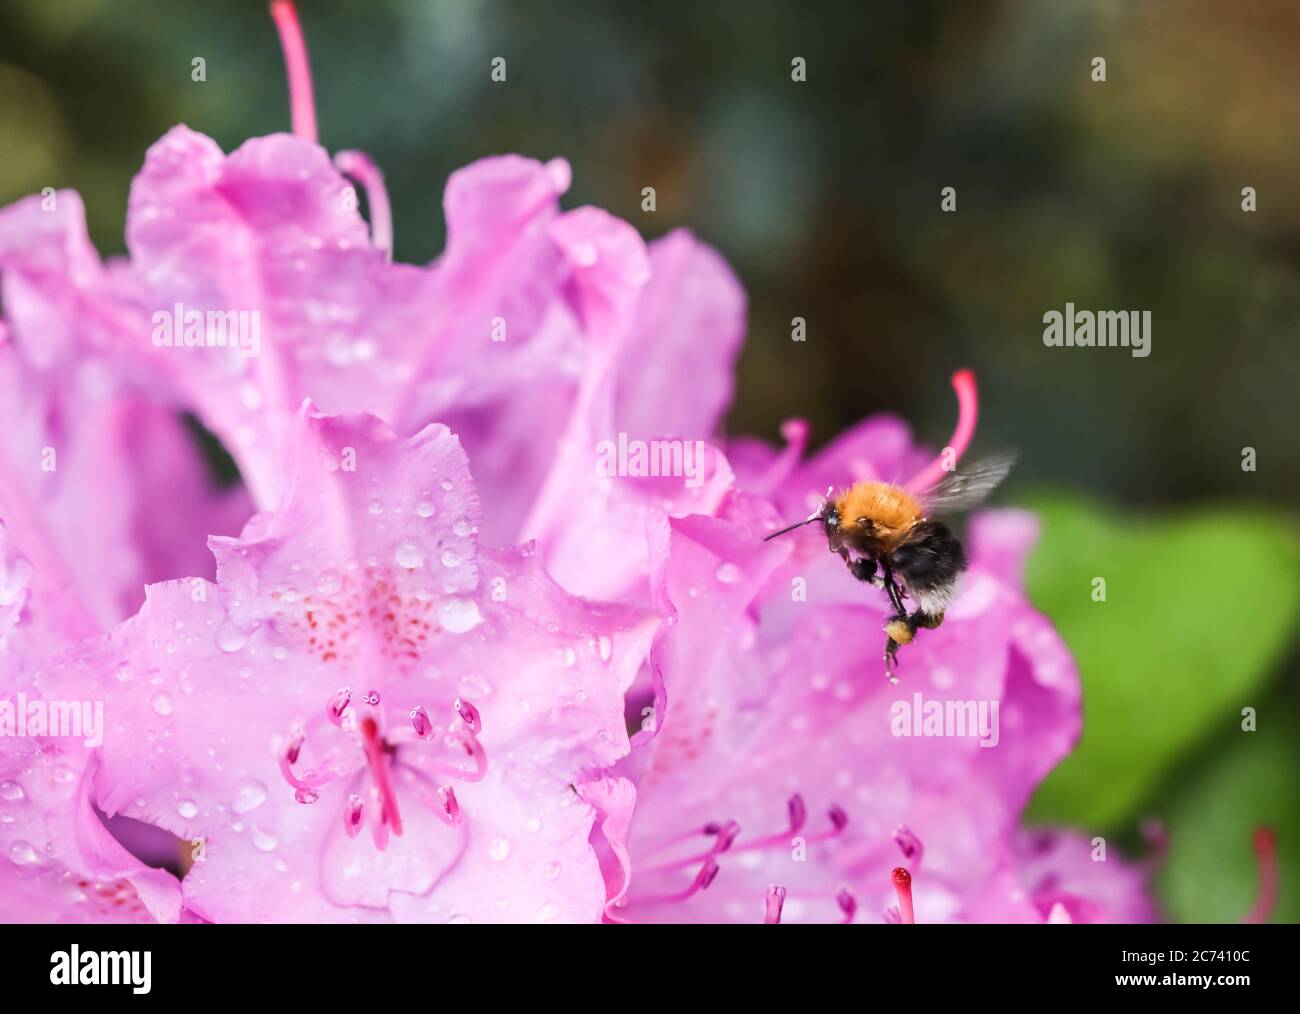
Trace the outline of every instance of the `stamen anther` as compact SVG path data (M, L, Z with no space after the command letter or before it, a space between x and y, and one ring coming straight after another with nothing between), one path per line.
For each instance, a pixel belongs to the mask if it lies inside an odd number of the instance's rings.
M453 703L454 710L472 733L477 734L482 730L481 716L476 707L470 701L457 697Z
M364 810L364 804L362 798L355 794L351 794L346 804L343 813L343 821L345 830L349 838L356 838L360 832L363 824Z
M839 907L845 916L843 922L847 924L852 922L857 909L857 903L855 898L851 892L846 888L842 888L836 893L835 900Z
M334 725L341 727L343 716L351 701L352 695L351 689L345 687L336 692L327 703L327 716Z

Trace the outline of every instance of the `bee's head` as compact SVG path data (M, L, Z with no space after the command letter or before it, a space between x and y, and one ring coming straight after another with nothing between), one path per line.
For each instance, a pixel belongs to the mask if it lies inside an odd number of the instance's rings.
M820 518L829 543L833 549L838 549L841 536L841 514L833 501L827 501L820 513Z

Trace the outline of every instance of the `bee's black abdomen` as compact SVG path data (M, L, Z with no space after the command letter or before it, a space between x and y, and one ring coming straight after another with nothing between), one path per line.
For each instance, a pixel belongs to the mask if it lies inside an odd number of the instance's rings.
M889 556L891 568L905 583L914 596L924 601L927 592L934 592L946 603L960 574L966 569L967 561L963 545L945 524L936 520L926 520L916 524ZM926 608L926 612L936 612L931 608Z

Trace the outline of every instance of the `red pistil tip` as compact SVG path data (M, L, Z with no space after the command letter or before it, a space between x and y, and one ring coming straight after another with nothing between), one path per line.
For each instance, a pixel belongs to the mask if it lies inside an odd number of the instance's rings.
M783 906L787 895L787 888L777 885L770 885L767 890L766 901L765 924L780 924Z
M428 739L432 735L433 729L432 722L424 706L420 705L410 711L410 719L412 727L417 736L423 739Z
M963 369L952 375L952 384L958 398L958 419L948 446L953 452L950 463L943 452L923 470L904 484L909 489L921 493L937 483L955 465L967 448L974 434L978 417L978 397L975 377L971 370Z
M355 794L351 794L346 804L343 813L343 821L345 830L349 838L356 838L362 828L364 811L364 804L362 798Z
M468 701L458 697L453 704L454 710L472 733L478 734L482 728L480 713L474 705Z
M327 703L327 716L333 725L340 726L343 714L351 702L352 691L345 687L336 692Z
M912 878L910 872L905 868L900 866L893 869L891 877L898 899L898 910L901 924L911 924L915 922L913 907L912 890Z
M271 0L270 11L279 35L285 62L289 88L292 130L294 134L314 144L318 139L314 99L307 49L294 3L290 0Z
M1276 904L1278 892L1278 871L1276 857L1276 834L1272 828L1262 827L1255 830L1253 841L1257 859L1259 874L1259 886L1257 898L1254 905L1242 922L1253 924L1264 923L1268 921Z

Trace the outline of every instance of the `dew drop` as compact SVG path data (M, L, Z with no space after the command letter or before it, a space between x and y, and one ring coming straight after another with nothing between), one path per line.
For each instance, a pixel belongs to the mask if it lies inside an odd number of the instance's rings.
M341 589L341 577L338 571L331 569L326 569L317 576L315 585L319 593L326 595L333 595Z
M417 515L422 518L430 518L435 512L435 507L433 503L426 500L421 500L415 505L414 510Z
M37 862L38 857L36 851L29 843L20 840L12 843L9 850L11 859L18 865L27 865Z
M395 559L398 565L407 569L415 569L423 566L424 560L423 553L415 543L408 541L398 544L395 553Z
M489 848L489 855L492 860L497 862L501 862L508 858L511 851L511 845L509 841L499 836L491 840Z
M384 511L384 507L381 501L377 500L372 500L368 506L369 515L376 516L382 515Z
M241 650L246 642L246 637L240 630L231 623L225 622L218 630L216 639L218 647L224 652L231 653Z
M192 819L198 814L198 806L191 800L182 800L178 805L177 809L180 816L185 819Z
M444 566L450 568L455 567L459 562L459 558L455 553L450 550L445 550L441 555L441 561Z
M465 598L450 598L439 603L439 620L443 628L452 633L463 633L477 626L483 620L476 603L472 600Z
M151 697L151 705L154 712L159 715L164 716L172 714L174 706L171 698L165 691L159 691Z
M245 778L236 785L231 806L235 813L240 814L248 813L262 805L268 797L266 786L261 781L251 778Z
M134 680L136 674L133 668L129 662L123 661L116 668L114 674L117 680L124 683Z
M731 562L724 562L718 566L715 575L718 581L724 584L733 584L740 578L741 574L740 568L735 564Z
M255 847L260 851L267 853L274 851L278 845L278 839L273 835L255 826L252 831L252 840Z
M453 526L453 533L459 537L466 537L470 535L472 531L472 527L468 521L464 519L459 519Z
M0 799L8 801L17 801L22 800L25 796L24 790L20 784L14 781L7 780L0 783Z
M455 484L449 479L444 479L440 485L442 490L449 492L453 490Z
M601 635L598 639L598 649L601 660L607 662L612 658L612 641L607 635Z

